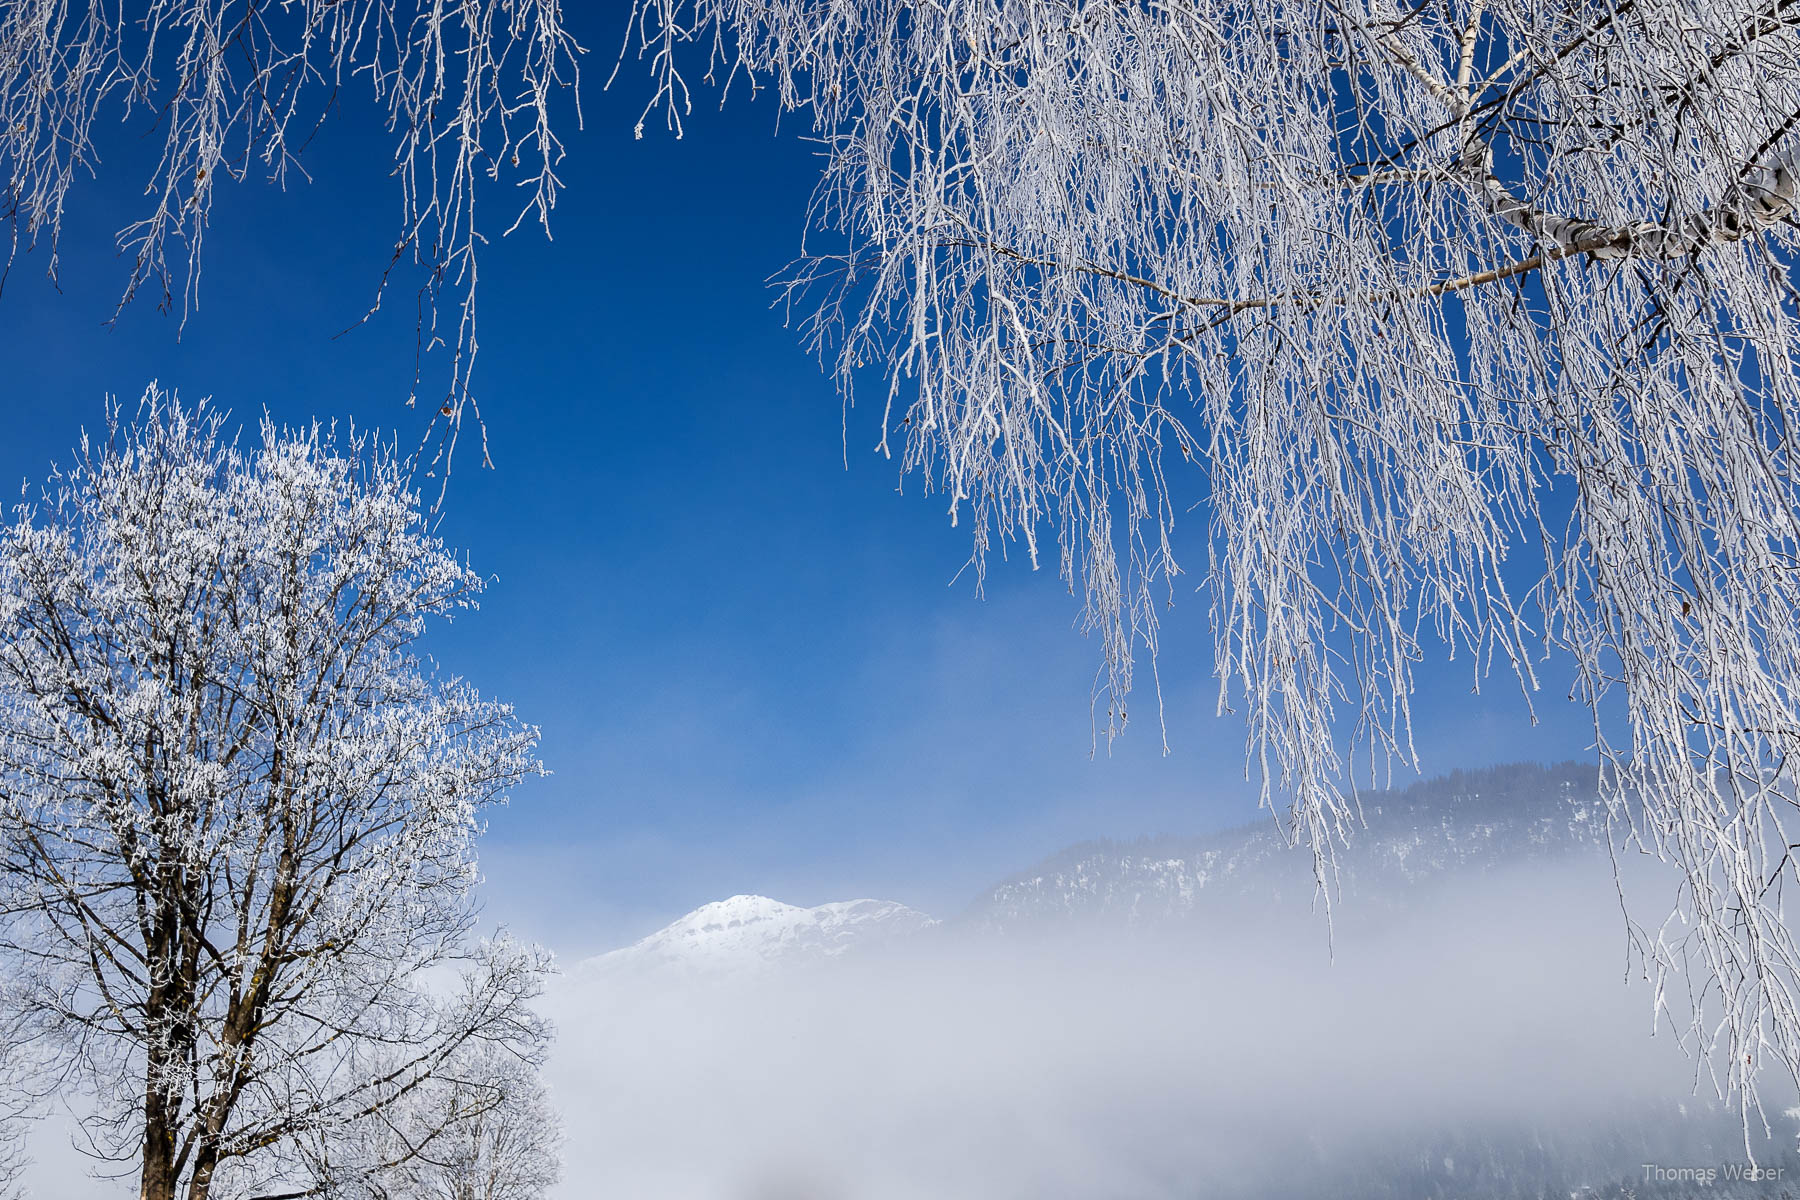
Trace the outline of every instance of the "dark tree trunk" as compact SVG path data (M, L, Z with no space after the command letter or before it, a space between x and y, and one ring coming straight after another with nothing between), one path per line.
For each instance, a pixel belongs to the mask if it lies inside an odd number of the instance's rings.
M176 1200L177 1168L174 1117L165 1088L159 1080L161 1063L154 1063L148 1068L145 1096L145 1117L140 1200Z

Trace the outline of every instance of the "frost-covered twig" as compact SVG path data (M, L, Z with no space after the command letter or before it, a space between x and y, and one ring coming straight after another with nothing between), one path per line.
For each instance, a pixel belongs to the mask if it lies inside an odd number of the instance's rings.
M281 431L264 419L260 448L239 447L215 408L187 408L153 387L134 422L114 409L106 428L0 536L0 974L14 1008L35 1020L68 1076L93 1095L83 1123L98 1152L134 1164L145 1200L274 1194L328 1160L338 1172L382 1169L380 1130L489 1050L534 1067L548 1032L530 1007L549 962L539 950L473 936L474 839L483 812L537 766L536 731L459 680L435 678L416 646L426 626L472 606L484 581L431 536L395 446L318 427Z
M119 233L119 248L131 263L120 307L147 287L185 316L197 302L204 241L217 182L260 174L283 185L332 111L360 93L373 102L394 145L393 173L400 183L400 220L390 265L369 311L379 309L392 266L408 261L424 271L419 293L419 354L446 343L451 355L444 399L431 405L448 426L439 459L449 454L469 402L468 383L476 348L477 251L484 239L476 208L481 182L509 179L524 193L519 209L506 217L507 233L529 219L546 229L560 190L559 93L577 93L579 47L564 27L559 0L464 0L411 6L391 0L286 0L273 4L178 0L109 6L98 0L0 0L0 212L11 222L12 248L45 242L52 278L70 189L79 177L100 169L95 123L110 112L161 143L160 158L144 185L146 212ZM455 316L452 329L440 329L439 304L446 297Z
M1704 1001L1683 1014L1727 1086L1747 1097L1767 1064L1800 1074L1800 957L1780 906L1800 750L1800 348L1794 209L1800 153L1800 11L1791 0L1468 0L1403 6L1366 0L1194 0L1148 5L1052 0L640 0L632 28L668 125L686 119L690 71L765 87L812 123L826 158L808 243L785 291L816 346L831 348L847 404L872 371L886 377L881 439L972 528L975 558L1016 543L1033 562L1055 556L1101 646L1107 735L1123 724L1135 660L1153 653L1180 562L1205 558L1220 706L1246 716L1248 760L1329 883L1333 846L1357 824L1348 765L1416 764L1411 703L1419 661L1448 653L1480 688L1497 665L1532 703L1550 662L1574 665L1568 694L1589 706L1623 837L1679 864L1685 881L1674 921L1638 925L1651 974L1687 971ZM1190 506L1204 512L1204 529L1176 531Z

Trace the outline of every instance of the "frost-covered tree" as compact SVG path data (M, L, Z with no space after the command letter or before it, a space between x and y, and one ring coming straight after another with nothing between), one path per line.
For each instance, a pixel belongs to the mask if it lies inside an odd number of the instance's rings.
M400 1104L351 1130L353 1136L323 1140L311 1161L322 1195L339 1200L541 1200L560 1179L561 1127L533 1061L520 1058L512 1049L485 1045L460 1054Z
M1355 819L1344 762L1413 759L1410 703L1418 661L1448 651L1480 686L1496 663L1531 697L1545 683L1589 706L1627 836L1682 866L1675 922L1641 932L1659 971L1683 970L1722 1012L1727 1082L1741 1086L1769 1058L1800 1068L1800 948L1781 918L1800 734L1800 522L1796 518L1796 124L1800 122L1800 7L1792 0L1174 0L638 0L632 23L667 123L680 128L693 75L765 87L812 125L825 157L811 241L789 276L787 298L833 360L843 394L873 384L882 414L878 439L972 528L977 568L993 546L1055 560L1103 647L1106 732L1123 725L1135 663L1153 652L1180 563L1199 568L1213 618L1219 705L1245 714L1248 758L1321 866ZM204 212L229 140L279 166L299 143L279 113L363 67L394 115L402 164L440 146L472 165L469 135L512 113L501 84L514 62L532 64L516 96L533 163L555 161L547 101L571 51L554 9L465 5L406 20L382 2L152 7L133 21L41 0L0 0L0 151L28 229L50 229L101 100L172 88L171 162L150 193L160 216L126 239L160 254L157 233ZM461 280L472 282L474 239L411 232L450 220L476 167L462 164L411 195L401 249L449 246ZM186 46L186 70L159 73L135 46ZM438 56L445 29L478 52Z
M99 1152L136 1166L143 1200L315 1195L308 1155L323 1141L357 1145L374 1122L487 1047L536 1062L547 1032L530 1007L547 965L541 951L472 937L473 842L484 810L537 767L534 730L460 680L436 677L416 648L427 625L473 605L483 581L429 533L393 448L366 436L263 425L258 449L225 438L221 413L150 390L133 422L112 407L106 428L0 536L0 968L59 1052L58 1066L92 1095L84 1127Z
M260 175L278 184L305 177L304 152L335 108L364 109L392 138L400 217L392 260L378 277L383 291L394 269L405 261L422 267L419 338L421 352L445 341L453 347L446 415L451 443L469 395L465 386L475 350L476 247L495 229L476 220L485 181L509 181L525 199L496 224L507 232L528 219L545 225L562 186L555 172L564 152L553 118L561 93L576 90L580 48L565 29L558 0L461 0L452 4L380 0L283 0L277 3L202 0L108 5L97 0L0 0L0 212L12 229L8 265L21 246L44 245L52 279L69 190L81 176L101 171L102 122L114 117L161 150L142 187L143 215L118 233L119 250L130 264L120 306L148 286L164 306L188 311L196 299L205 231L218 183ZM437 302L447 294L454 315L440 335Z
M26 1154L25 1138L28 1122L37 1101L41 1099L44 1086L31 1069L35 1064L28 1054L35 1047L30 1025L32 1015L26 1007L13 1001L4 985L0 985L0 1200L29 1200L21 1181L29 1161Z
M633 28L658 90L646 117L681 128L692 76L764 87L811 124L825 158L809 243L785 292L834 359L844 398L875 385L882 453L893 449L973 531L976 566L994 545L1056 560L1105 650L1100 701L1109 735L1124 723L1134 659L1155 651L1160 610L1176 595L1178 562L1201 565L1214 623L1219 708L1241 711L1264 788L1290 795L1289 828L1322 857L1356 820L1344 763L1414 761L1410 704L1418 662L1448 652L1480 687L1495 664L1530 696L1545 684L1586 704L1629 838L1680 863L1686 881L1673 923L1644 933L1664 985L1683 968L1725 1021L1720 1061L1738 1086L1770 1059L1800 1071L1800 947L1779 913L1800 823L1793 799L1800 744L1800 317L1793 221L1800 143L1800 9L1792 0L1128 0L639 0Z

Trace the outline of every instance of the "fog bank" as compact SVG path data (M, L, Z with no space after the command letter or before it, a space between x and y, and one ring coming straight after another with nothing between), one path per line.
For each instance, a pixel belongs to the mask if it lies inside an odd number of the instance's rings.
M570 1133L564 1197L621 1196L689 1200L992 1200L1056 1197L1120 1200L1309 1194L1313 1185L1375 1187L1382 1172L1424 1170L1463 1183L1475 1172L1594 1174L1594 1187L1654 1156L1745 1157L1718 1134L1736 1127L1692 1091L1695 1067L1667 1032L1652 1038L1648 988L1627 985L1624 928L1605 864L1585 857L1554 866L1501 872L1423 895L1417 912L1341 907L1331 954L1320 918L1304 912L1246 913L1182 937L1099 933L1027 942L927 934L901 949L799 972L735 982L668 974L626 982L577 967L555 984L548 1005L561 1030L550 1079Z

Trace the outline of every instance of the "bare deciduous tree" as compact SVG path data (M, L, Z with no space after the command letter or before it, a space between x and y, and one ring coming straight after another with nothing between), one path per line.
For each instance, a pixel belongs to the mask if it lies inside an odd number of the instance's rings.
M510 1048L485 1045L458 1055L403 1103L358 1126L351 1137L336 1137L320 1144L312 1160L314 1176L333 1200L541 1200L560 1178L561 1127L537 1071L537 1063L518 1057Z
M0 982L0 1200L30 1200L22 1187L22 1176L29 1163L25 1143L28 1121L46 1089L36 1073L30 1052L36 1047L32 1015L27 1006L16 1002L9 987Z
M0 963L96 1102L87 1130L100 1151L138 1166L143 1200L312 1194L306 1148L360 1131L487 1045L535 1063L547 1032L530 1008L547 964L541 952L502 941L472 941L473 842L483 809L536 770L536 732L459 680L436 679L415 650L427 623L473 605L483 581L427 531L393 450L365 436L262 425L262 447L247 451L225 438L217 410L187 407L151 388L134 423L111 408L107 429L0 538Z
M977 568L992 545L1019 544L1035 564L1047 539L1103 648L1107 735L1124 723L1134 657L1155 650L1160 609L1176 594L1178 513L1203 503L1209 524L1186 551L1207 561L1220 709L1242 710L1265 790L1291 793L1288 827L1329 877L1331 847L1356 821L1345 761L1415 761L1410 720L1417 662L1449 651L1479 688L1496 662L1531 697L1554 650L1555 689L1589 705L1626 837L1681 864L1685 889L1668 926L1638 929L1663 989L1681 971L1725 1018L1717 1061L1740 1088L1769 1060L1800 1071L1800 946L1780 916L1782 887L1795 879L1795 764L1800 761L1800 317L1793 216L1800 157L1800 12L1792 0L1311 0L1102 3L1072 0L640 0L633 26L658 88L651 109L679 131L690 101L684 71L769 88L810 121L826 155L811 244L785 284L819 344L832 346L845 401L865 370L886 377L882 438L973 530Z

